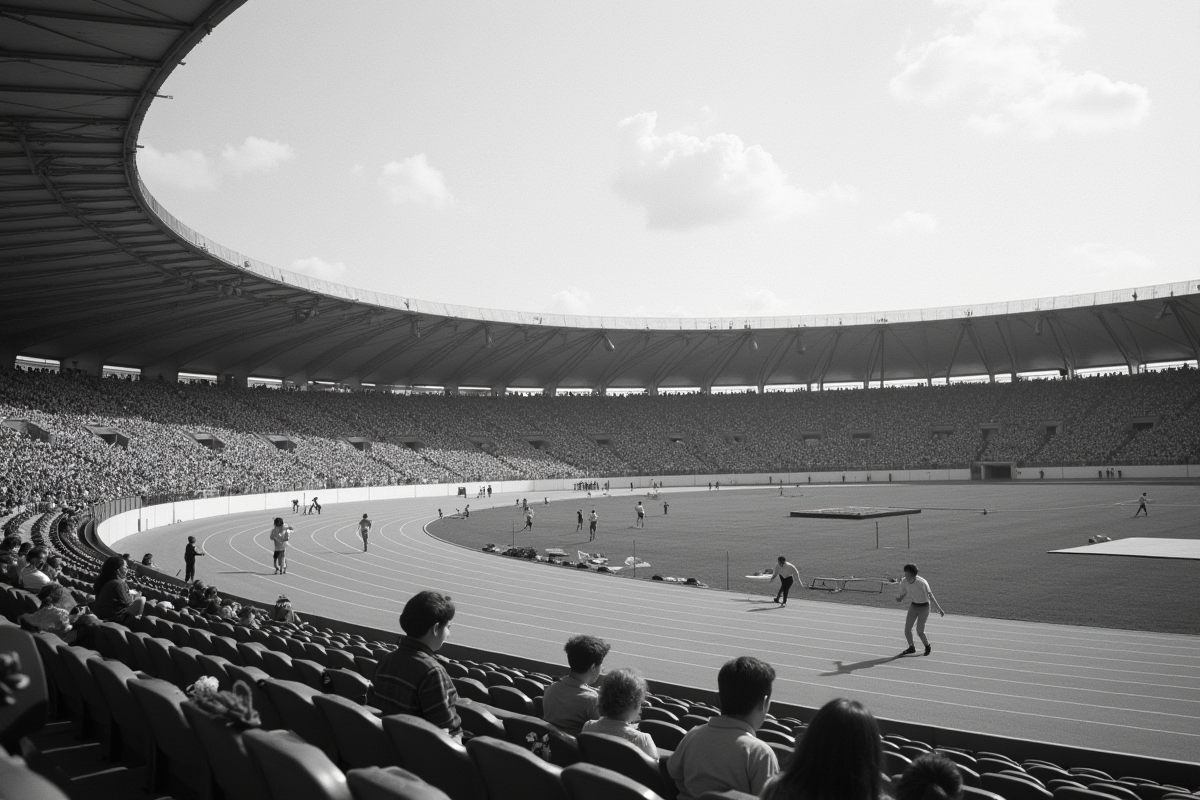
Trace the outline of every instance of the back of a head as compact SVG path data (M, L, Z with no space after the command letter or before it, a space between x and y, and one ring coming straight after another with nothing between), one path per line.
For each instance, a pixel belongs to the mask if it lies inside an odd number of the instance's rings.
M400 625L406 635L416 638L426 635L434 625L444 625L449 623L455 615L455 608L449 596L430 590L425 590L414 595L406 604L399 618Z
M564 646L569 668L573 673L583 673L602 663L611 649L611 645L596 636L588 635L577 635L570 638Z
M883 759L880 732L872 714L860 702L838 698L829 702L818 711L797 745L795 756L781 779L781 798L800 800L879 800L883 794L882 779Z
M35 565L40 565L45 556L45 550L41 547L32 547L26 555L26 560L28 564Z
M895 800L960 800L962 793L962 781L961 774L954 763L944 756L934 753L916 758L908 767L895 787Z
M65 587L57 583L49 583L42 587L38 593L38 598L42 606L48 606L55 605L63 600L68 593Z
M600 684L598 705L600 713L605 717L617 718L625 714L632 708L640 708L646 697L647 687L645 680L637 671L631 668L619 668L606 674Z
M116 578L118 570L125 564L124 557L117 555L113 555L106 559L101 568L93 587L93 593L98 594L101 588L112 580Z
M729 716L740 716L750 713L761 703L763 698L771 695L775 672L769 664L751 656L742 656L725 663L721 668L718 675L718 692L722 713Z
M285 524L281 517L274 518L274 525L277 527L281 527Z

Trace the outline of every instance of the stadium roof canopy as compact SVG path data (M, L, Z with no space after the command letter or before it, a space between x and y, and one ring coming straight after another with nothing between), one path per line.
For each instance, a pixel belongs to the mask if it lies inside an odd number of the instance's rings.
M177 221L145 190L135 167L136 140L146 111L170 72L197 43L241 4L242 0L181 0L152 4L115 0L28 0L20 6L0 2L0 357L10 366L17 355L38 356L98 374L104 364L141 368L146 376L199 373L355 384L570 388L757 386L938 378L1127 365L1197 359L1200 352L1200 281L1075 296L882 313L760 318L664 319L575 317L470 308L358 290L278 269L215 243Z

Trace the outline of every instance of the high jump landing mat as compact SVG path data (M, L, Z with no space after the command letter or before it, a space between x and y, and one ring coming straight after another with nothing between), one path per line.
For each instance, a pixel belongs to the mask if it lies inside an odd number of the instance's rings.
M1192 560L1200 560L1200 539L1180 539L1132 537L1078 547L1051 551L1051 553L1141 557Z
M921 509L904 508L852 507L843 507L803 510L794 510L790 512L790 517L836 519L865 520L886 517L911 515L921 513Z

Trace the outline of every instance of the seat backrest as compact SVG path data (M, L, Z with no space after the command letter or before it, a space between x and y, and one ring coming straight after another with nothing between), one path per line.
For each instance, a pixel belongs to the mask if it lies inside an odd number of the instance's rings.
M356 668L354 655L344 649L336 647L326 647L325 651L327 668L355 670Z
M486 686L477 680L463 677L451 679L460 697L479 702L491 704L493 702Z
M21 798L21 800L68 800L68 796L56 787L54 783L13 759L0 755L0 787L3 787L4 798Z
M130 666L134 660L133 653L126 638L130 632L126 627L117 623L105 621L96 626L93 632L96 640L97 648L104 657L118 660Z
M203 668L197 660L198 656L203 655L196 649L190 646L170 648L169 652L179 677L179 687L189 687L206 674Z
M270 797L270 791L263 777L251 760L242 738L242 732L205 712L189 700L182 703L182 710L213 770L216 781L224 791L226 800L262 800Z
M1088 789L1083 789L1067 786L1056 788L1053 794L1054 800L1112 800L1113 796L1105 793Z
M669 722L674 724L677 723L679 718L674 714L662 708L654 707L642 707L640 715L643 721L651 720Z
M292 664L292 660L290 656L283 653L268 650L260 651L261 668L274 678L281 680L297 681L297 676Z
M60 658L77 688L84 703L91 709L95 719L100 720L107 718L109 713L107 705L92 675L87 662L92 659L100 659L100 655L94 651L79 647L71 646L62 643L57 647Z
M262 682L262 687L270 699L286 728L294 732L307 742L321 749L330 760L336 759L338 753L337 744L322 714L317 710L312 697L322 693L300 682L273 679Z
M673 723L653 719L649 720L644 719L638 725L639 729L648 734L653 738L657 747L661 749L673 750L677 748L688 731Z
M178 685L181 681L179 671L170 653L170 649L174 647L173 643L157 637L153 637L143 642L153 664L153 676L173 684Z
M274 800L353 800L350 790L343 773L320 749L307 743L291 732L254 729L244 732L242 738L251 759L258 767L265 779Z
M533 716L534 712L533 700L519 690L509 685L490 685L487 690L489 697L488 703L502 709L516 713Z
M524 693L527 697L534 698L543 696L546 686L538 681L522 676L513 678L513 686Z
M146 731L148 723L140 706L133 697L127 685L128 681L137 678L136 674L125 665L118 662L99 659L90 659L87 664L101 693L104 698L113 717L120 727L134 731Z
M535 717L517 715L503 719L508 741L526 749L535 741L550 746L551 762L560 767L569 766L581 760L577 741L574 737L564 733L550 723ZM530 739L531 734L535 739Z
M481 704L473 702L464 702L460 700L455 709L459 716L464 730L468 732L473 736L491 736L495 738L506 738L506 734L503 724L499 718Z
M661 796L644 785L617 772L591 763L580 763L566 768L562 772L560 778L569 800L662 800Z
M220 656L235 664L244 665L243 657L238 648L238 643L236 639L228 637L218 636L214 636L212 642L215 655Z
M562 769L544 760L523 747L491 737L478 737L467 742L467 750L486 786L489 800L566 800L566 794L560 777Z
M315 689L324 691L324 679L325 667L317 662L301 658L293 658L292 667L298 681Z
M372 766L401 766L400 756L388 735L384 732L381 720L353 701L337 695L317 694L312 696L313 703L328 725L336 745L339 762L346 770Z
M424 781L413 773L393 765L387 768L371 767L352 770L345 774L355 800L450 800L449 796L439 789Z
M443 791L454 800L476 800L486 796L481 779L463 745L450 738L446 731L419 717L401 714L382 718L384 729L400 754L402 766Z
M584 732L578 738L579 750L584 761L599 766L604 767L627 777L651 789L661 795L666 793L658 760L649 757L638 747L626 740L615 736L599 733Z
M1006 800L1006 799L992 792L979 788L964 785L962 788L962 796L963 800Z
M1088 787L1092 790L1109 794L1121 800L1140 800L1139 795L1130 787L1114 782L1101 781L1092 784Z
M982 773L981 778L981 787L985 790L996 793L1008 800L1050 800L1053 796L1049 791L1020 777L1001 773Z
M697 800L757 800L754 795L736 790L711 791L703 793Z
M145 640L153 637L149 633L132 631L125 636L135 663L127 665L133 669L142 671L150 674L153 669L153 663L145 645Z
M37 644L31 634L14 626L0 627L0 652L16 655L20 663L20 673L29 678L26 687L14 695L12 704L0 706L0 744L9 749L15 747L21 738L41 728L46 723L49 700L49 687Z
M193 647L201 653L211 655L216 654L215 646L212 642L213 634L210 632L197 627L192 627L189 631L190 646Z
M366 703L366 694L372 684L353 669L340 668L327 668L324 672L325 690L360 704Z
M140 706L150 726L158 747L173 761L187 762L196 758L200 745L183 715L181 705L188 698L179 688L159 679L139 679L135 678L125 683Z

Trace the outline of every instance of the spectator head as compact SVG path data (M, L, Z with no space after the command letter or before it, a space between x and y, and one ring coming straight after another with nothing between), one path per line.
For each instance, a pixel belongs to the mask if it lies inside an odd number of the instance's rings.
M274 527L283 527L285 521L280 517L274 518Z
M148 566L152 564L153 560L151 553L146 553L143 557L141 563Z
M906 563L903 568L903 571L912 578L914 578L918 575L919 571L917 565L910 563Z
M725 663L720 670L718 676L718 692L722 713L727 716L743 717L760 711L765 714L775 677L775 671L770 665L756 658L748 656L742 656Z
M106 559L101 568L93 587L93 593L98 594L101 588L106 584L115 579L123 577L124 572L126 565L125 559L119 555L113 555Z
M19 537L15 535L9 534L4 537L2 544L0 544L0 551L10 552L18 549L21 545L21 541Z
M362 516L362 519L366 519L368 518L368 514L366 513L365 512Z
M908 767L895 787L895 800L960 800L962 792L962 776L955 764L943 755L932 753L915 759Z
M447 627L455 616L456 609L449 596L434 591L426 590L415 594L406 604L399 618L400 625L405 634L411 637L420 639L431 636L440 637L444 642Z
M780 779L780 797L801 798L808 800L880 800L883 796L882 778L883 758L880 733L873 715L857 701L835 698L820 709L800 739L791 763Z
M62 566L62 558L57 554L56 553L49 555L46 559L46 565L56 570L61 570Z
M33 544L30 542L22 542L19 546L17 550L18 555L23 556L27 555L29 551L33 549Z
M34 567L40 567L45 557L45 550L40 547L32 547L26 555L26 563Z
M782 555L781 555L777 557L777 562L781 565L786 563L787 561L786 557Z
M218 597L218 592L217 587L213 586L209 586L205 590L204 595L205 599L214 600Z
M572 673L581 674L594 670L597 676L604 660L611 649L611 645L597 637L589 635L577 635L569 639L564 647L566 653L569 668Z
M187 541L190 543L194 544L196 540L194 536L188 536Z
M62 585L55 583L51 583L42 587L38 593L38 598L42 606L61 605L66 597L70 596L68 590Z
M600 713L605 717L612 719L623 720L632 713L641 709L647 694L646 680L633 668L619 668L605 675L599 686L599 698L598 705Z

